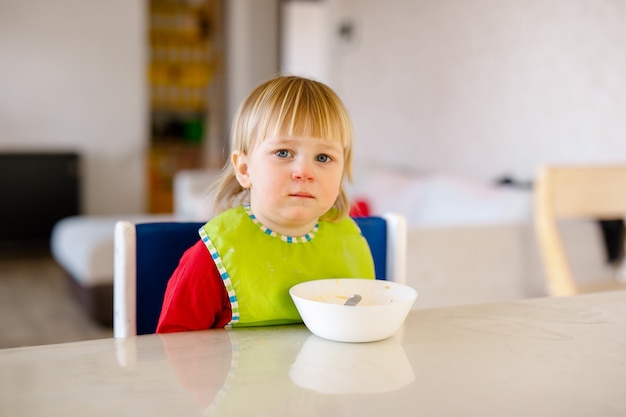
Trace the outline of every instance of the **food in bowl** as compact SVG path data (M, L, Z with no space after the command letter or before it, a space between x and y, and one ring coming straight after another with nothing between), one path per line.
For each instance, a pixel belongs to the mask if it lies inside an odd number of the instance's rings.
M355 278L333 278L309 281L292 286L289 292L304 323L311 332L320 337L331 340L345 342L370 342L388 338L398 331L412 307L417 297L417 291L406 285L390 281ZM362 300L355 306L343 305L352 294L359 294Z

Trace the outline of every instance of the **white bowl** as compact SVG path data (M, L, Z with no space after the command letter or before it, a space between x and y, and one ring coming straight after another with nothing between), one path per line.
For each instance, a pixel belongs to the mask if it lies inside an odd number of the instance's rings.
M404 321L417 297L417 291L409 286L391 281L351 278L335 278L309 281L291 287L289 292L305 324L310 331L320 337L331 340L345 342L369 342L385 339L396 333ZM351 294L359 294L363 299L355 306L344 306L344 302Z

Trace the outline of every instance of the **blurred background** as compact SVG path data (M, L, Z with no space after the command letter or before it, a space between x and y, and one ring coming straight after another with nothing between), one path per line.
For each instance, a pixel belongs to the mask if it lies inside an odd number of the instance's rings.
M329 84L343 98L352 115L356 129L355 172L357 180L375 170L414 175L439 173L455 180L454 196L443 205L477 213L495 200L482 200L480 208L457 196L472 183L472 199L478 194L475 184L509 183L528 190L540 166L556 163L623 163L626 159L626 24L626 3L620 0L111 0L0 0L0 249L6 242L41 240L45 249L55 221L74 214L100 216L173 212L173 179L182 169L218 170L224 162L229 123L240 101L259 83L282 72L313 77ZM394 176L379 189L397 197L404 195L403 176ZM1 278L16 275L12 266L4 265ZM403 202L395 200L383 209L396 209ZM524 196L524 217L529 215L530 205ZM515 256L527 265L528 253ZM6 289L3 301L12 297Z
M626 123L623 117L626 104L625 4L618 0L443 0L330 0L308 1L250 0L114 0L103 2L76 0L0 0L0 153L17 150L76 151L81 158L80 208L86 214L132 213L169 210L167 185L174 169L193 166L221 166L228 123L237 105L252 87L279 72L306 74L328 83L343 97L353 115L357 132L356 166L361 170L373 165L394 165L421 171L443 171L485 181L504 175L531 181L537 166L549 162L626 161Z

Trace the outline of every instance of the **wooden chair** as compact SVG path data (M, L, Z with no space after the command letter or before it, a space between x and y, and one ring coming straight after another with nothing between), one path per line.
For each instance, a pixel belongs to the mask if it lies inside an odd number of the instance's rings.
M118 221L115 227L114 248L114 336L118 338L155 332L167 283L184 251L191 246L199 239L198 230L203 224L194 222L168 222L135 224L127 221ZM407 230L406 221L403 216L389 213L382 216L360 217L354 218L370 246L374 260L377 279L385 279L405 283L406 279L406 252Z
M581 293L622 289L626 289L626 283L621 282L615 277L607 277L592 281L586 280L576 280L573 274L558 227L559 220L587 218L597 220L623 219L626 214L626 165L623 166L557 166L547 167L541 170L536 181L534 194L535 202L534 224L547 282L548 294L554 296L567 296Z

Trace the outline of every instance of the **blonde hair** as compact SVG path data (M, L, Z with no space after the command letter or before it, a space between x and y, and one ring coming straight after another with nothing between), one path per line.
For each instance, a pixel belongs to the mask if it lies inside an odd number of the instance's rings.
M338 196L332 208L322 216L322 220L335 221L346 216L349 212L349 203L344 187L344 179L352 181L352 163L353 129L350 116L342 101L332 89L320 82L297 76L280 76L263 83L253 90L241 105L233 121L230 139L230 153L237 151L247 155L264 139L271 136L308 136L341 142L343 148L344 164L343 176ZM244 189L236 179L234 166L229 159L213 186L214 207L215 215L249 200L249 190Z

